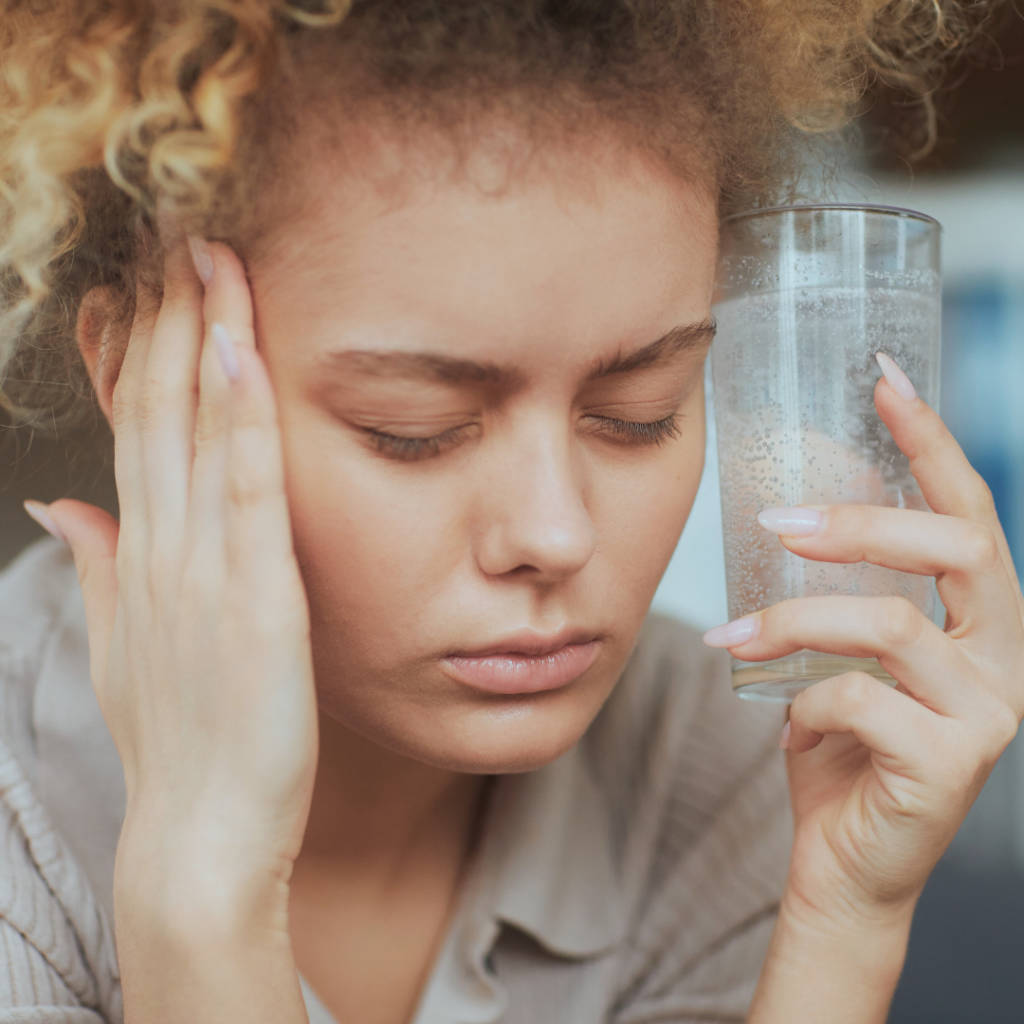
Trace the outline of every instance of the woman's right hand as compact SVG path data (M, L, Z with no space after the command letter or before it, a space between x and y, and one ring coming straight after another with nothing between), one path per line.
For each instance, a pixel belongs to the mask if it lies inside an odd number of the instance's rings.
M121 524L95 507L66 499L47 510L72 547L85 601L93 685L125 770L128 808L117 856L114 903L128 1019L201 1020L298 1020L287 921L288 877L302 842L317 761L317 720L306 597L293 549L274 398L266 370L255 349L251 298L244 269L229 247L194 242L195 263L183 239L166 256L164 296L156 317L137 316L111 403ZM279 989L290 970L292 981L248 1017L223 989L231 1014L217 1017L219 998L201 999L204 940L217 951L209 971L230 973L228 945L267 945L256 956L268 988ZM191 985L201 1003L175 1008L182 984ZM162 986L152 972L170 974ZM165 956L184 958L175 969ZM238 962L243 976L255 969Z

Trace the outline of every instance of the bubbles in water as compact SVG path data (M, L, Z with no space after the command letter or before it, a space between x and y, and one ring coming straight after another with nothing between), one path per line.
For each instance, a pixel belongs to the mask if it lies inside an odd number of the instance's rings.
M939 295L904 290L907 282L880 282L878 288L813 288L749 295L720 304L715 311L719 329L712 352L730 616L735 618L783 599L818 594L903 594L930 615L935 592L931 580L860 562L846 565L806 561L786 551L776 536L760 527L755 516L763 508L807 504L856 503L927 509L908 464L874 409L873 391L880 374L874 356L881 349L898 361L926 400L934 401L938 386L938 367L931 358L939 322Z

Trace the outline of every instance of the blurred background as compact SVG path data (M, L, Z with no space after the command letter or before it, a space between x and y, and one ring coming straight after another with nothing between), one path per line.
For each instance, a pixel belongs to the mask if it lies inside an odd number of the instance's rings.
M940 102L939 142L932 154L911 168L888 147L894 101L878 102L861 117L863 145L833 197L909 207L931 214L943 224L944 301L942 414L972 461L991 487L1018 566L1024 565L1024 5L1004 5L974 57L957 68ZM1014 1024L1024 1020L1024 738L1018 738L1004 755L927 888L916 915L907 964L890 1017L890 1024ZM52 439L11 428L0 419L0 568L41 533L20 508L25 497L47 501L68 495L116 509L108 430L97 413L81 428ZM655 607L704 629L727 620L714 429L710 422L707 468L691 519L655 600Z

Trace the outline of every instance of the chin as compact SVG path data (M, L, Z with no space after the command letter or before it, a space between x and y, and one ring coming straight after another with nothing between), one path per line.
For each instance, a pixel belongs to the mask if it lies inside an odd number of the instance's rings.
M395 715L398 708L367 718L352 714L352 708L323 709L364 738L396 753L439 768L467 774L504 774L528 772L543 767L567 752L586 731L613 688L615 679L595 685L597 681L580 679L558 690L517 696L486 695L451 703L445 702Z
M433 750L424 750L418 757L455 771L470 774L509 774L533 771L552 762L572 748L586 731L598 709L582 708L574 713L533 701L471 717L443 748L432 743Z

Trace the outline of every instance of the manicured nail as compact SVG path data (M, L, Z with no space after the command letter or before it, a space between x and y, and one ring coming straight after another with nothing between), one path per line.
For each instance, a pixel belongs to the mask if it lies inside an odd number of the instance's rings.
M758 616L748 616L711 629L704 634L703 641L708 646L718 648L729 648L741 645L753 639L759 631L760 621Z
M194 235L188 235L188 244L195 269L197 274L204 285L209 285L214 275L214 264L208 247L204 239Z
M49 515L47 505L37 501L28 500L24 502L25 511L41 526L58 540L68 543L66 537Z
M224 326L219 323L214 323L211 328L211 332L223 370L228 379L233 382L237 381L240 374L240 368L232 339Z
M825 520L824 513L805 507L795 507L793 508L771 508L763 510L757 516L758 521L763 528L782 536L804 537L817 533L823 528Z
M791 723L788 719L782 730L779 741L779 748L783 750L788 749L791 732Z
M883 352L877 352L876 359L887 381L894 391L902 398L909 401L914 400L917 396L915 388L910 380L894 360Z

